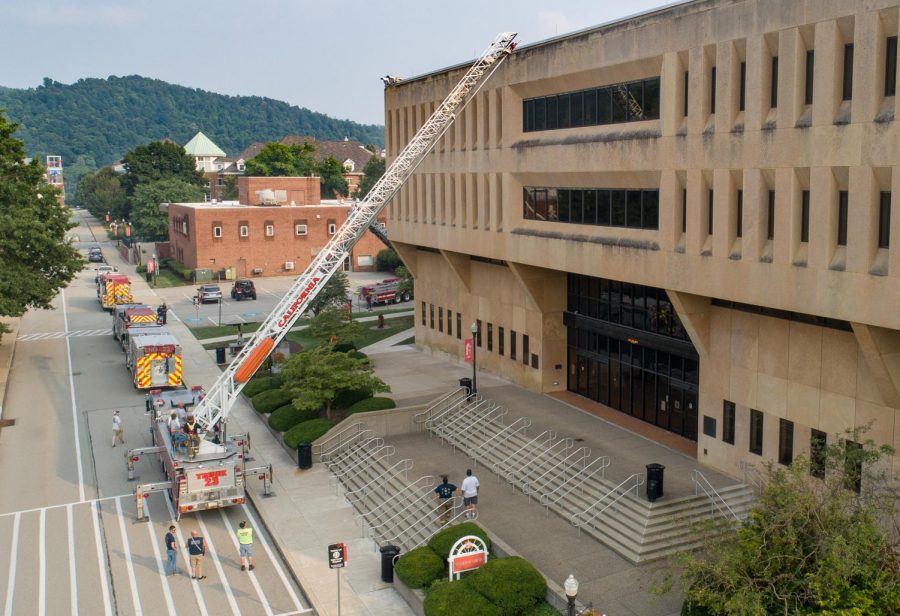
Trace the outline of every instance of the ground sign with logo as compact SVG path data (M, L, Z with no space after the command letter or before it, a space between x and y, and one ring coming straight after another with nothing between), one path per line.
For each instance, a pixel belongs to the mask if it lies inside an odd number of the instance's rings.
M459 580L461 572L477 569L486 563L488 552L485 542L480 538L473 535L469 535L461 538L455 542L450 551L449 558L449 577L450 581Z

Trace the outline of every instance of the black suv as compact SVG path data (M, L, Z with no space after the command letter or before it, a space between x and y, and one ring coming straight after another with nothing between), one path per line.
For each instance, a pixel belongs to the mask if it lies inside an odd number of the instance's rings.
M255 286L253 281L244 279L234 281L231 291L231 297L235 300L239 301L243 299L248 299L257 300L257 295Z

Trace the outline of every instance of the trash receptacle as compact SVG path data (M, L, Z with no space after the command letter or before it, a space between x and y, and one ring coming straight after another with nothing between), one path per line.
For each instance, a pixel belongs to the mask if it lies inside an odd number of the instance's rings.
M664 479L664 474L665 466L657 463L646 464L646 492L648 501L653 502L664 495L663 489Z
M217 347L216 350L216 362L219 364L224 364L226 361L226 347Z
M298 445L297 451L298 457L298 467L302 469L309 469L312 465L312 461L311 444L303 442Z
M381 556L381 580L386 583L393 583L394 571L394 559L400 554L400 547L393 545L385 545L380 548Z
M459 387L465 387L470 393L472 390L472 379L468 377L464 377L459 379Z

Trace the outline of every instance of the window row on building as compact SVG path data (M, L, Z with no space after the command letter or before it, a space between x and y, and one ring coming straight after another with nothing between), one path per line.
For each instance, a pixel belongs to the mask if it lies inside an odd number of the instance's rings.
M521 357L522 363L535 369L539 369L539 356L535 353L531 353L530 336L498 325L495 338L494 323L486 323L486 336L482 320L478 319L476 323L475 341L478 348L485 348L489 352L495 352L495 341L497 354L502 357L507 357L511 360L516 361ZM422 301L420 305L421 309L421 325L437 332L458 339L462 339L464 334L461 313L429 303ZM469 331L465 331L467 338Z
M530 220L657 230L659 226L659 190L622 189L545 188L532 187L524 187L523 218Z
M528 132L660 119L660 76L646 79L614 84L602 87L545 96L523 100L523 131Z
M266 221L259 225L252 224L248 221L241 221L236 225L237 237L241 239L247 239L251 237L251 231L253 227L258 226L264 237L271 238L276 236L276 223L273 221ZM292 236L299 238L306 238L309 233L308 221L304 218L293 221ZM222 239L226 237L225 229L225 225L221 222L216 221L211 224L211 237L215 239ZM327 234L332 235L336 234L337 222L333 219L327 220Z

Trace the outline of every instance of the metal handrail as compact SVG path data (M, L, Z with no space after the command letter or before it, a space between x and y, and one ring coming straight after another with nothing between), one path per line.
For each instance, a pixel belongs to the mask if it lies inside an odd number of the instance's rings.
M412 494L424 488L427 494L432 494L435 483L435 476L428 475L419 478L414 482L405 486L390 498L386 498L383 502L371 509L359 512L355 514L357 521L363 522L363 527L366 522L366 516L376 516L389 506L395 506L398 501L404 498L406 494Z
M552 443L556 438L556 432L552 430L546 430L521 446L516 450L503 459L494 463L492 467L493 473L497 475L499 480L502 473L501 469L505 466L512 460L523 452L538 445L543 446L549 442Z
M695 485L695 495L699 495L699 492L702 490L711 503L711 512L717 510L726 520L733 521L740 521L739 517L728 504L718 491L714 488L707 478L698 470L694 469L691 474L691 478Z
M447 435L441 435L442 438L455 447L463 449L466 442L465 435L472 432L479 426L486 424L496 423L503 426L503 419L508 413L508 408L505 406L494 406L475 418L472 422L461 426L453 426L461 428L461 431L453 430Z
M447 415L443 415L439 418L431 421L428 430L437 436L445 429L456 424L464 423L468 422L470 417L474 417L488 411L497 405L492 401L483 399L462 409L457 409L454 413Z
M459 387L449 392L430 405L427 409L414 415L414 423L419 424L424 424L426 420L430 418L430 415L434 412L436 408L443 404L447 403L457 395L463 393L465 399L469 394L468 388L464 387Z
M464 509L451 517L448 521L438 525L437 529L432 533L427 535L419 542L409 547L409 551L426 544L433 537L444 529L455 524L460 520L464 518L467 521L472 521L477 520L478 514L477 508L475 511L468 512ZM465 515L468 513L472 515L469 516Z
M598 472L605 473L605 469L610 465L610 458L607 456L600 456L593 460L577 473L558 486L551 492L541 495L539 503L548 508L549 514L549 506L557 503L563 498L569 494Z
M529 417L521 417L505 427L494 435L469 452L469 456L474 460L476 468L478 463L478 456L490 445L495 441L499 442L521 432L525 433L532 423Z
M386 469L381 473L359 488L345 493L345 497L351 505L355 504L353 499L356 499L358 493L364 493L375 484L382 481L388 476L393 477L402 473L405 479L407 473L413 466L413 461L407 458L399 461L390 467ZM364 499L366 494L362 494Z
M644 478L643 474L638 473L630 476L584 510L574 513L570 517L570 522L578 528L580 535L581 527L596 519L633 489L637 497L638 487L644 483ZM593 514L592 518L586 518L580 523L577 518L589 515L595 508L609 498L613 499L601 509Z
M469 405L481 403L484 399L481 394L474 394L461 399L447 407L446 409L425 420L424 424L426 430L431 430L436 422L458 410L461 405Z
M755 464L750 464L746 461L740 461L740 467L744 483L751 486L754 492L758 495L762 492L764 485L763 476L762 474Z
M376 525L372 525L369 530L371 538L377 542L383 538L383 534L396 527L407 522L412 518L419 520L425 519L431 509L427 506L433 502L429 494L420 495L417 499L407 503L387 519ZM438 506L431 504L432 509L436 509L440 507L440 502Z
M524 475L522 479L522 490L525 495L529 497L529 502L532 494L539 491L541 487L545 486L549 483L558 478L558 474L553 473L560 470L564 473L568 467L576 467L580 463L583 468L591 454L591 450L586 447L580 447L561 459L538 475L532 479Z
M382 444L377 446L366 455L361 457L348 466L343 468L338 472L332 472L333 478L339 481L351 473L358 471L360 467L367 466L373 462L379 460L392 457L396 452L394 445L388 444Z
M533 457L524 461L525 462L516 468L512 468L507 472L506 479L514 488L517 480L524 482L527 476L529 470L533 465L545 461L548 457L553 458L559 454L563 454L568 455L569 450L574 446L574 438L562 438L555 442Z
M397 531L395 535L389 539L388 543L401 543L404 536L410 534L417 526L424 526L427 524L434 524L440 529L445 527L445 524L436 524L434 516L439 516L442 512L442 503L440 503L402 530ZM451 498L452 505L451 510L455 512L462 502L461 497L455 496ZM450 517L454 520L459 514Z
M345 450L338 452L336 456L323 462L328 469L333 472L358 459L360 455L365 455L365 452L371 447L377 447L384 444L384 438L375 436L369 436L369 437Z
M344 436L352 431L358 432L366 429L366 424L362 422L356 422L346 427L337 433L329 437L325 440L312 446L312 452L313 456L318 454L321 462L321 456L325 453L331 453L330 449L328 452L324 451L327 446L337 439L338 444L335 448L339 448L343 443Z

